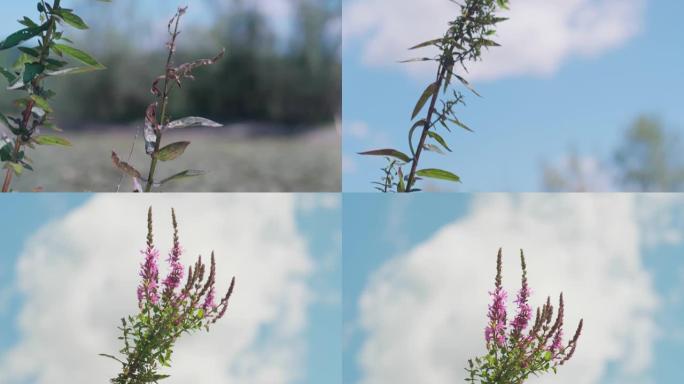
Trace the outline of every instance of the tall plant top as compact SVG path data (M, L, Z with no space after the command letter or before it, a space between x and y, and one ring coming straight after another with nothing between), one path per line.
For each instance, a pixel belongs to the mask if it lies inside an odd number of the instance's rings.
M44 81L50 77L81 73L104 69L105 67L89 54L73 46L73 42L66 36L62 26L68 26L81 30L88 29L88 25L71 9L61 7L61 0L54 0L51 4L46 0L37 1L38 22L26 16L18 22L25 27L8 36L4 41L0 42L0 51L16 48L19 52L18 58L11 68L0 67L0 74L8 83L7 90L21 92L23 95L14 100L14 105L22 111L12 115L0 114L0 126L6 128L9 132L0 131L0 161L4 163L5 173L1 192L10 192L13 175L19 176L26 170L33 171L32 161L26 154L26 148L43 145L72 146L68 140L58 136L42 134L40 129L49 129L61 132L52 119L53 109L48 102L57 95L45 86ZM67 58L80 64L70 67ZM97 0L107 2L111 0Z
M150 92L155 96L156 100L148 106L145 115L145 125L144 132L145 152L150 158L149 170L146 177L126 161L122 161L116 152L112 151L111 157L114 164L122 173L132 178L134 192L149 192L170 182L182 179L203 175L204 171L196 170L184 170L157 181L155 175L159 161L166 162L174 160L180 157L191 143L187 141L175 142L162 147L162 135L169 130L188 128L205 127L215 128L223 126L208 119L200 117L187 117L171 121L168 109L170 95L175 85L181 88L183 79L194 79L193 72L197 68L214 64L223 57L225 50L221 50L216 56L210 59L201 59L176 66L173 62L177 47L177 40L181 32L179 28L182 17L186 14L188 7L180 7L177 12L170 20L168 24L168 31L170 35L170 40L167 44L168 52L164 74L154 80Z
M152 209L148 210L148 226L147 243L145 249L141 252L144 258L140 266L140 283L137 289L137 296L139 311L137 315L121 319L122 324L119 328L122 332L123 347L119 352L123 357L105 354L100 355L116 360L122 365L122 372L110 381L115 384L132 384L155 383L170 376L159 372L161 367L170 367L174 344L181 335L202 329L209 331L210 327L225 315L235 284L234 276L226 293L218 302L215 288L216 274L216 266L213 252L210 267L207 276L207 269L200 256L194 265L189 267L185 283L182 284L185 274L184 267L180 260L183 250L180 244L176 216L172 210L172 220L174 233L173 246L168 256L169 273L160 283L158 264L159 252L153 243L152 222Z
M466 370L468 374L466 381L473 383L490 384L522 384L532 375L537 376L550 371L556 373L559 366L563 365L574 355L583 325L583 320L580 320L573 337L565 344L563 340L564 334L564 308L563 293L560 294L558 310L554 320L554 310L549 296L542 308L537 308L533 323L531 323L533 313L529 301L531 293L527 279L527 269L523 252L520 255L522 270L522 283L515 300L517 310L513 319L508 322L506 306L507 293L502 286L502 254L500 249L497 258L497 269L494 292L490 292L491 300L488 311L488 323L484 331L484 338L488 353L484 356L469 360Z
M456 108L459 104L465 105L464 96L454 84L454 79L459 84L478 96L479 95L458 71L467 72L467 63L480 60L483 49L500 45L491 39L496 32L495 26L507 18L496 17L496 10L508 8L508 0L465 0L459 16L449 23L448 29L442 37L427 41L410 48L412 50L429 47L435 47L440 51L435 57L421 57L408 60L403 62L431 61L436 63L436 71L435 80L430 83L420 96L411 114L412 125L408 132L409 154L396 149L379 149L367 151L359 154L386 157L388 164L383 170L382 180L373 183L380 192L413 192L421 190L414 185L422 178L428 178L460 182L460 177L449 171L432 168L419 169L419 161L424 150L441 154L452 151L444 137L437 131L440 127L450 132L449 124L470 131L472 130L457 117ZM409 166L409 172L405 171L404 166ZM416 145L416 135L419 139Z

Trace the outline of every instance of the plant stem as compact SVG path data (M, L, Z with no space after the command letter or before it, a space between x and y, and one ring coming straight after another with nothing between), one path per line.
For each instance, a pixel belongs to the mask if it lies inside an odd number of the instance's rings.
M180 19L183 15L179 13L176 19L173 33L165 68L164 89L162 97L162 107L159 119L159 126L163 126L166 117L169 95L169 78L168 74L171 66L175 49L175 42L178 35L178 30ZM162 135L161 129L157 129L155 146L150 165L147 183L145 188L145 192L151 192L154 182L154 177L158 161L157 154L160 151Z
M408 177L406 189L405 192L411 192L415 180L415 176L420 157L429 131L431 127L431 122L435 107L440 91L444 77L446 73L446 68L440 62L440 64L436 81L436 90L432 97L429 107L428 112L417 149L412 162L411 170Z

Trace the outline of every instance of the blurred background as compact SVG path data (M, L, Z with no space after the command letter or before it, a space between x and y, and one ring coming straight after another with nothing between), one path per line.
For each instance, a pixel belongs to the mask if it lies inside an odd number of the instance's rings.
M109 157L112 149L126 157L137 131L142 125L146 106L154 100L149 90L153 79L162 74L166 58L167 24L179 5L189 5L178 44L176 64L214 56L222 48L226 47L226 56L216 64L195 71L196 80L185 81L182 90L173 93L170 108L173 117L202 116L226 124L224 128L167 134L164 141L191 139L193 143L179 161L172 165L162 164L162 174L185 169L203 169L209 175L167 186L164 190L211 191L338 191L340 187L340 142L336 127L341 111L341 0L185 0L181 2L121 0L105 3L86 0L65 0L62 5L74 9L92 28L87 31L67 30L78 46L95 55L109 69L100 72L49 80L49 85L59 94L53 103L58 122L74 145L72 149L43 148L32 153L38 171L22 176L15 186L19 191L41 186L47 190L114 191L119 180L118 173L111 165ZM5 36L21 27L15 21L25 15L36 15L33 1L14 1L6 6L0 18L0 36ZM132 159L140 170L148 167L141 146L137 146ZM1 92L0 109L10 111L11 92ZM13 61L15 53L1 52L0 62L6 66Z
M561 291L565 298L565 338L571 337L580 318L584 318L583 332L573 359L554 373L531 379L528 383L578 384L647 383L677 383L681 378L681 357L684 352L684 197L671 194L436 194L387 197L379 194L346 194L343 198L343 248L344 384L414 383L445 384L463 382L468 359L485 354L484 329L496 272L496 253L503 247L503 285L508 293L508 314L515 312L514 298L521 285L520 248L525 251L532 307L539 307L549 295L556 304Z
M433 191L500 192L557 191L684 191L684 115L681 105L681 90L684 85L684 52L679 41L678 18L684 11L684 3L652 0L518 0L510 3L510 10L502 13L508 20L500 24L494 39L502 45L485 52L482 62L471 64L463 74L483 97L466 93L466 107L458 107L459 119L476 131L472 133L457 128L453 133L441 132L453 151L445 156L433 153L421 160L425 168L444 168L461 176L462 184L443 182L423 182L422 188ZM458 6L447 0L344 0L344 84L343 175L345 191L372 191L371 182L379 180L385 159L358 156L357 152L377 148L396 148L408 152L406 134L411 126L411 112L420 95L435 75L432 63L399 64L399 60L432 55L431 50L409 51L408 47L443 35L448 22L458 16Z
M153 207L154 241L160 252L160 276L166 276L169 268L165 260L172 244L171 207L176 210L183 253L180 261L188 268L201 254L205 262L213 250L216 257L216 293L227 290L232 275L237 279L227 314L207 332L200 331L182 336L175 346L171 367L163 370L170 376L168 383L292 384L323 383L341 384L341 291L340 197L330 194L166 194L145 195L58 194L14 194L0 198L0 216L15 218L0 224L3 234L3 251L0 255L0 384L105 383L120 370L118 363L97 354L114 353L121 348L118 327L121 317L138 313L136 288L139 283L140 250L145 246L147 207Z

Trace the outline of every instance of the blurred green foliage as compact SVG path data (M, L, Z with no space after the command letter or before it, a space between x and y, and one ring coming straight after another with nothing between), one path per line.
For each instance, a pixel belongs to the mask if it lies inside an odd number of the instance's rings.
M226 47L226 57L215 66L199 70L195 81L185 82L183 91L173 94L171 109L177 116L200 115L222 122L241 121L260 121L309 126L332 122L341 110L341 64L340 53L341 37L335 27L341 16L337 1L299 0L291 2L294 9L291 32L284 38L276 33L275 28L262 13L242 0L221 1L205 0L205 3L216 3L215 10L206 24L195 23L184 31L179 44L177 64L199 57L211 57L222 47ZM82 123L121 123L143 119L145 108L153 98L149 91L152 81L163 72L166 55L163 40L143 29L142 24L163 25L168 16L156 13L141 15L136 5L130 5L130 14L113 16L94 9L91 15L92 34L79 43L94 52L109 70L53 82L58 92L70 95L55 104L59 121L71 124L70 130ZM7 105L6 95L1 95L0 106ZM0 57L0 62L9 62L12 57Z

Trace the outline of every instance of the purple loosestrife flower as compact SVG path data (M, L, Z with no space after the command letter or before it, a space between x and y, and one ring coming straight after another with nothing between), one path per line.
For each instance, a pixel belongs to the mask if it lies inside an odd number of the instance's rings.
M142 280L137 290L138 302L141 309L144 305L145 300L155 305L157 304L159 299L158 292L158 268L157 261L159 257L159 252L155 248L153 244L152 225L152 211L150 207L148 211L148 226L147 245L145 251L141 252L145 257L145 261L141 264L140 276Z
M213 309L216 307L215 301L215 290L214 286L211 286L205 298L205 300L202 306L202 307L205 312L208 310Z
M506 309L507 292L502 288L501 277L501 250L500 248L497 258L497 271L495 291L490 293L493 302L489 306L489 310L488 315L490 323L485 329L485 338L488 345L493 339L497 345L502 346L506 343L506 321L507 316Z
M517 305L517 314L512 323L513 333L514 337L519 337L527 327L532 316L532 309L528 302L531 292L528 285L527 278L526 264L524 259L524 255L521 249L522 282L522 285L520 290L517 295L515 302Z
M170 298L173 294L175 290L179 285L184 276L184 267L180 261L180 257L182 254L182 249L179 242L177 218L176 220L175 210L172 210L172 219L174 231L174 238L173 247L169 255L168 262L170 267L170 271L163 283L165 287L165 296Z

